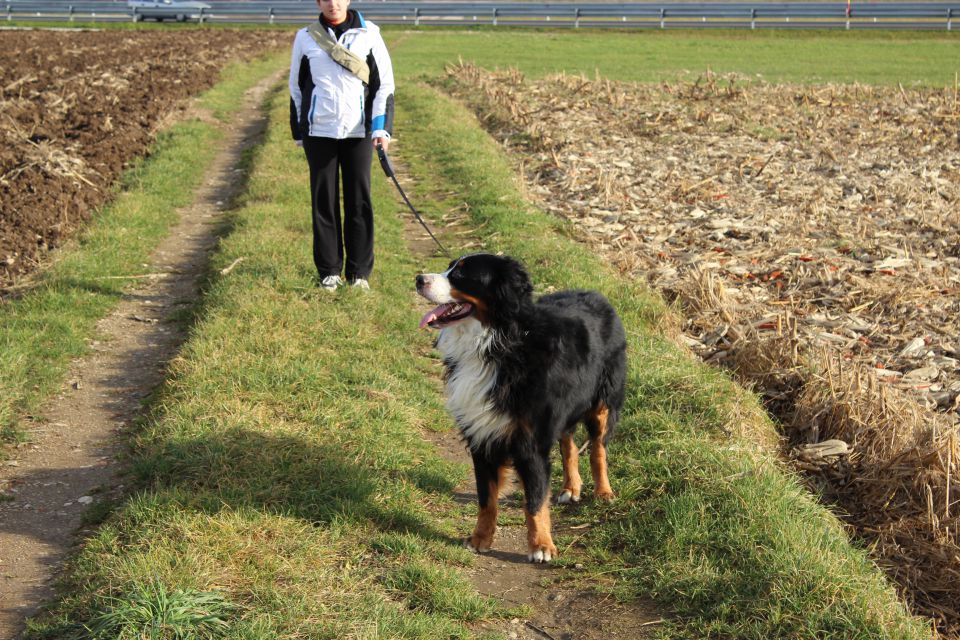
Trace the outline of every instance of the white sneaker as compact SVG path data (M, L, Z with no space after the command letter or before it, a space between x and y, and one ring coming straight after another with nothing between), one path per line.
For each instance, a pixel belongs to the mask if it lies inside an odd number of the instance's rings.
M343 281L339 275L330 275L323 278L321 282L321 287L326 290L331 292L336 290L339 286L343 285Z
M353 281L351 286L363 290L370 290L370 286L367 280L363 278L358 278Z

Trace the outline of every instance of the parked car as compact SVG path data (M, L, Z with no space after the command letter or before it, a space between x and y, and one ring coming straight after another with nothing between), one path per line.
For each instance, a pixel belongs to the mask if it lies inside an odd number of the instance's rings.
M212 6L203 2L188 0L129 0L128 5L135 21L154 20L161 22L165 20L175 20L179 22L185 22L189 20L199 20L203 11L209 10Z

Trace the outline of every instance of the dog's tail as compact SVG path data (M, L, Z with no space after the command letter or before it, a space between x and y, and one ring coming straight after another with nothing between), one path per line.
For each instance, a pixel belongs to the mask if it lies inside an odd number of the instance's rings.
M605 406L608 411L606 428L603 437L604 445L612 435L617 425L625 398L626 360L625 347L612 353L607 361L599 383L596 399L595 406Z

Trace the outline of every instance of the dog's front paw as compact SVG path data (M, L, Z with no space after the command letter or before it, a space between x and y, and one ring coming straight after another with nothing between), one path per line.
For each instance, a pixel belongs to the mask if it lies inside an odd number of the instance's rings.
M613 502L616 497L612 490L604 490L600 491L596 491L594 494L595 499L605 502Z
M472 536L464 539L464 547L475 553L484 553L489 551L492 546L492 540L483 540L476 536Z
M557 549L554 545L550 544L531 549L528 555L528 560L533 563L549 563L552 559L558 555Z
M579 503L581 499L579 493L574 493L571 489L567 489L557 496L556 501L559 504L564 504Z

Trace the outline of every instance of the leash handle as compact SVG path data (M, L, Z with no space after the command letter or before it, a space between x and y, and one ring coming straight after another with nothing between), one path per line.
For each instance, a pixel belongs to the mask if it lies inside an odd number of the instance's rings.
M392 180L404 201L413 213L416 219L446 256L452 260L452 257L450 253L434 234L418 212L414 207L406 195L398 181L392 164L385 150L379 144L376 148L381 166L386 176Z
M394 178L395 174L394 169L386 152L380 144L376 147L380 164L384 172L388 178Z

